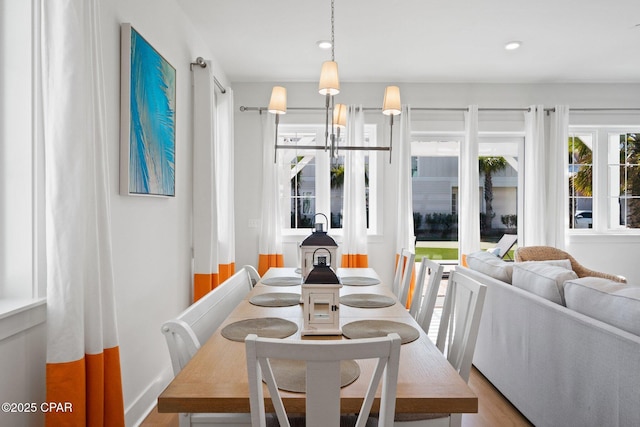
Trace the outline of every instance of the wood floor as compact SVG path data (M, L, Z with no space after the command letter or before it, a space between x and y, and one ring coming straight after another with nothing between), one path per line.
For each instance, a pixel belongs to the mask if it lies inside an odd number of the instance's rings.
M462 427L474 427L533 426L514 408L493 386L480 372L473 368L470 376L469 383L470 388L475 392L479 399L479 409L477 414L464 414L462 418ZM178 414L161 414L154 410L141 425L144 427L178 427Z

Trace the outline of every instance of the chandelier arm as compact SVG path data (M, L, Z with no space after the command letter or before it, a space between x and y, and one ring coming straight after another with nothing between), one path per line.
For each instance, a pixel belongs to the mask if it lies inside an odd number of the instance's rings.
M392 157L392 150L393 130L393 124L394 120L393 115L390 115L390 140L388 149L389 153L389 162L391 165Z
M279 114L275 114L275 131L274 158L274 164L277 163L277 156L278 138L278 134L279 118Z
M328 148L329 132L329 111L331 95L328 93L324 96L326 97L325 108L325 144L324 149L326 152Z

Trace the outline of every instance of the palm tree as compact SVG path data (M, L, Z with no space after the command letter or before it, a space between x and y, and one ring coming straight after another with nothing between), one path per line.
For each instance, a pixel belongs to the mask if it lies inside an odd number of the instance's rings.
M577 197L592 197L593 191L593 169L592 165L593 157L592 149L578 137L569 137L568 152L570 166L578 166L578 170L573 170L569 180L570 224L574 224L574 217L576 210Z
M335 164L331 166L330 185L332 189L338 189L343 187L344 183L344 164Z
M620 151L620 163L626 165L626 178L623 182L625 186L621 189L621 193L628 197L640 195L640 159L640 134L633 133L620 136L624 137L626 144L624 145L626 149ZM636 197L627 198L627 227L632 228L640 228L640 200Z
M508 164L504 157L481 157L479 159L479 171L484 174L484 198L485 202L484 229L489 231L492 227L492 220L495 215L493 211L492 203L493 197L493 190L492 175L497 172L505 169Z
M569 154L570 158L569 163L571 165L580 165L577 171L570 178L573 190L583 196L590 197L592 196L592 184L593 180L592 167L592 149L578 137L569 137Z

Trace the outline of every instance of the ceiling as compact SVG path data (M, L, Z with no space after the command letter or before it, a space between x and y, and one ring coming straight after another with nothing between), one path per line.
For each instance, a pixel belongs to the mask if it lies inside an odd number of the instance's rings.
M546 83L575 82L640 83L640 0L335 0L335 58L339 65L341 82L385 82L389 83L422 82ZM316 47L317 40L330 39L330 0L176 0L198 29L232 82L269 82L318 81L321 61L330 59L330 52ZM522 41L521 49L506 52L503 45L512 40Z

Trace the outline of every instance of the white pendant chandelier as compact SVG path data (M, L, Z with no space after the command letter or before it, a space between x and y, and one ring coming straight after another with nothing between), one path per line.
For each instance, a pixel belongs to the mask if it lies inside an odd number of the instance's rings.
M390 138L388 147L351 146L344 146L338 147L341 129L345 128L347 124L347 105L334 103L334 96L340 93L340 86L338 72L338 65L335 59L335 44L334 19L335 15L334 0L331 0L331 60L323 62L319 82L318 90L320 94L325 96L325 141L324 146L307 146L303 148L330 150L331 157L337 157L338 148L342 150L361 150L390 151L389 161L391 161L393 117L402 113L399 86L390 86L386 87L383 100L382 114L390 116ZM276 126L275 135L275 149L291 147L278 144L278 134L279 116L287 112L286 88L279 86L273 87L267 112L274 114Z

